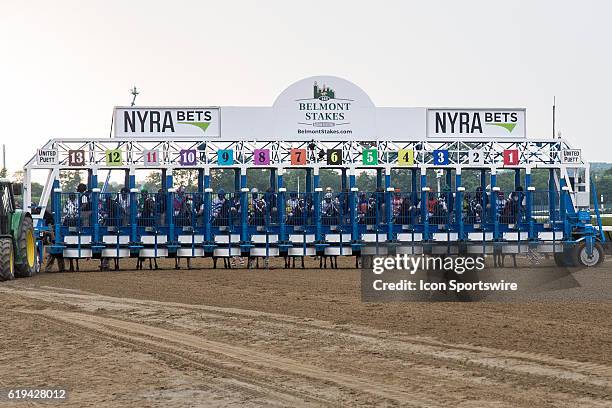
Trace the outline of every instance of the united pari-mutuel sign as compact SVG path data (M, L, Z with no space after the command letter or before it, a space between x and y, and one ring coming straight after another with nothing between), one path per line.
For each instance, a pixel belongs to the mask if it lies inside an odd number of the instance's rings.
M447 137L451 136L460 137L517 137L522 138L526 137L525 116L525 109L436 109L429 108L427 111L427 137Z
M176 137L215 138L220 136L219 113L219 108L211 107L173 107L169 108L159 107L116 107L114 111L114 129L116 137L128 137L139 136L171 138Z

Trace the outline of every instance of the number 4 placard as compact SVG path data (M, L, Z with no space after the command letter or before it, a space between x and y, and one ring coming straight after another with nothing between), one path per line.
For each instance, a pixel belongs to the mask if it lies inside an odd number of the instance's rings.
M518 165L519 163L519 151L516 149L505 149L503 153L503 161L504 165Z
M403 166L410 166L414 165L414 150L412 149L400 149L398 152L398 160L397 158L398 165Z

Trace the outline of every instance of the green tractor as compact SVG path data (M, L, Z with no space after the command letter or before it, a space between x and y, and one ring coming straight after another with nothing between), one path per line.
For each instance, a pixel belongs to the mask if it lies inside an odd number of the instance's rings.
M11 280L17 277L29 277L37 272L37 255L32 216L27 212L16 208L14 196L22 194L22 185L14 183L4 179L0 179L0 281Z

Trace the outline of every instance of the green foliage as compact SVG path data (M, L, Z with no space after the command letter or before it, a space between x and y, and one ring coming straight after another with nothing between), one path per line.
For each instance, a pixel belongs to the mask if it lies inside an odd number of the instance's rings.
M75 191L78 185L84 181L79 170L72 171L60 171L60 184L63 192L71 192Z

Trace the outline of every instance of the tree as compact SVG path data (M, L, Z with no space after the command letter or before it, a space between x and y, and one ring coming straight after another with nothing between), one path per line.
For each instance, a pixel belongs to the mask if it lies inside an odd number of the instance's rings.
M64 171L60 172L60 181L61 187L63 192L69 192L76 191L77 186L82 182L80 171L75 170L73 171Z

